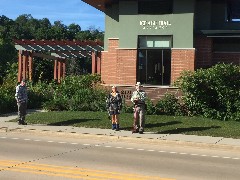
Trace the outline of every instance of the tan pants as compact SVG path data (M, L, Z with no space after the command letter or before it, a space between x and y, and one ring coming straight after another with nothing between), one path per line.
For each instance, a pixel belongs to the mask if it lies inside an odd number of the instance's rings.
M134 123L133 125L134 129L139 130L140 128L143 132L145 125L145 109L144 105L140 106L135 106L134 109Z

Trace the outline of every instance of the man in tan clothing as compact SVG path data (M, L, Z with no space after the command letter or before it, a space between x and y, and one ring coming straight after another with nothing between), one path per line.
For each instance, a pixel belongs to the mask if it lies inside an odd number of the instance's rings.
M145 123L145 116L146 106L145 102L146 98L146 93L143 89L142 91L142 86L140 82L137 82L136 86L135 84L136 89L132 94L131 100L134 104L134 120L132 133L138 133L138 131L141 135L144 131Z

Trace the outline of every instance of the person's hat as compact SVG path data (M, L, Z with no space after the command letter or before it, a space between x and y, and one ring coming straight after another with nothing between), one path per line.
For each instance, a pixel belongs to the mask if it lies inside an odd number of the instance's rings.
M142 86L140 82L137 82L135 86Z
M112 89L118 88L116 86L112 86Z

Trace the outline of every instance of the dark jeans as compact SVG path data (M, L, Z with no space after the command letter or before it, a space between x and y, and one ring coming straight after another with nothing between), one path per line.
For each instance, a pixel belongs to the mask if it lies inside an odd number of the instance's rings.
M24 122L25 120L26 113L27 109L27 103L25 102L19 102L18 104L17 102L18 108L18 112L19 122Z

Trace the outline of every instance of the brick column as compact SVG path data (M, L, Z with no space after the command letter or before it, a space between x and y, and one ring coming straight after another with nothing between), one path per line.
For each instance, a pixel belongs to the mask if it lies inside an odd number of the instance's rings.
M117 49L119 46L119 39L115 38L112 38L108 40L108 51L106 51L102 52L103 55L101 65L101 78L103 82L103 83L108 84L116 84L117 70Z
M171 84L173 84L175 80L177 80L178 77L180 77L181 72L185 70L195 71L195 50L194 48L188 49L181 49L173 48L172 51L172 55L171 72Z
M119 49L119 40L117 39L109 39L108 44L109 42L108 49L110 50L102 52L101 65L101 75L102 81L106 84L117 84L132 85L136 83L136 75L137 55L137 49Z
M136 84L137 64L137 49L119 49L118 52L117 66L118 84L131 85L132 85Z

